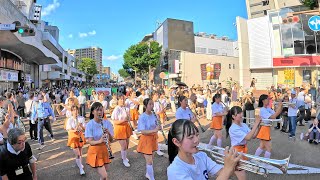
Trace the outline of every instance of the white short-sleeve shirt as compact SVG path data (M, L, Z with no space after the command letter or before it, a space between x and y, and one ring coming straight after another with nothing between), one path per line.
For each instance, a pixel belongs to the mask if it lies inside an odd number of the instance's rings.
M129 99L126 99L125 103L127 107L129 107L131 109L136 109L137 107L137 106L134 102ZM138 101L138 99L136 98L134 98L134 101Z
M77 123L75 118L71 117L69 117L66 125L66 130L76 129L75 128L77 127ZM85 127L85 118L81 116L78 116L77 119L78 123Z
M241 123L241 126L238 125L234 123L233 122L229 130L229 134L231 139L231 146L244 145L247 143L245 139L245 137L250 131L249 127L244 123Z
M268 107L268 108L263 107L261 108L260 109L260 117L263 119L269 119L271 115L272 116L275 112L275 111ZM271 123L271 121L265 121L261 120L266 124Z
M222 104L223 103L219 103L219 104L215 102L216 103L213 103L211 108L212 110L212 115L213 117L217 116L216 113L223 113L224 112L224 108Z
M138 131L147 130L153 130L155 129L157 125L156 122L157 120L155 115L153 114L149 115L145 113L144 113L140 115L138 122Z
M188 108L184 109L181 107L179 107L176 112L175 117L176 115L176 119L182 119L191 120L194 115L193 115L192 111Z
M71 111L70 111L65 108L61 111L62 115L66 115L67 118L70 118L72 115Z
M167 169L167 172L168 180L208 180L210 175L212 176L217 174L223 167L223 166L218 164L215 162L203 152L199 152L193 155L195 162L195 164L189 164L183 161L177 156L176 156L174 160Z
M127 118L127 114L128 112L127 108L119 106L116 106L113 112L112 111L111 119L114 120L125 120Z
M155 101L157 102L154 102L154 108L153 109L155 113L159 113L162 112L163 109L160 107L162 106L159 101Z
M86 138L93 138L94 141L98 141L101 137L103 134L101 123L98 123L93 119L89 121L86 126L85 135ZM113 137L114 133L114 132L112 124L107 120L103 120L103 127L107 129Z

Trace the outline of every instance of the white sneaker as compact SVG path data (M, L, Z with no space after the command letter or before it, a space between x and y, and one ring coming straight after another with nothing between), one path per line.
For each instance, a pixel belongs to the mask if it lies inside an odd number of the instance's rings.
M159 156L163 156L164 154L164 153L160 151L156 151L156 152Z
M80 175L85 175L85 172L81 167L80 171Z
M129 159L127 158L126 157L126 161L129 162Z
M147 172L145 176L148 180L151 180L150 176L149 176Z
M36 149L38 150L42 150L45 146L46 145L41 145Z
M127 160L123 160L123 163L125 167L130 167L130 165L128 161Z

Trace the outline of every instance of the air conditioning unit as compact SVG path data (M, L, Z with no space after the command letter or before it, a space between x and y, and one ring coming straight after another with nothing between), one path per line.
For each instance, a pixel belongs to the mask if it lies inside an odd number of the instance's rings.
M30 21L35 24L39 22L41 19L41 14L42 6L38 4L33 4L32 9L30 15Z

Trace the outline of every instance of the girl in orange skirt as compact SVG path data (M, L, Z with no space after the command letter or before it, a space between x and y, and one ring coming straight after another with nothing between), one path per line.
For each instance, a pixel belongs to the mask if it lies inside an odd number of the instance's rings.
M271 154L271 137L270 133L271 129L271 121L264 121L264 124L266 124L270 123L270 126L262 126L259 131L257 137L259 140L260 138L260 145L257 149L255 153L256 156L260 156L263 151L265 150L264 158L270 158ZM264 94L262 94L259 99L259 102L258 107L260 107L260 117L263 119L275 119L281 114L282 110L282 102L278 103L278 107L276 111L276 112L270 108L269 107L269 100L268 95Z
M71 107L75 105L76 107L77 105L75 103L75 98L70 98L72 97L68 98L68 100L66 104L61 103L60 105L64 107L63 111L62 109L61 111L58 105L57 107L57 111L59 115L66 115L66 118L64 123L64 127L66 130L66 127L68 119L69 118L72 116L71 109Z
M123 95L119 97L118 102L118 106L116 106L112 113L111 118L113 120L114 128L114 137L119 143L121 147L121 155L123 162L124 166L129 167L130 167L129 161L127 158L127 151L129 144L129 139L132 134L133 134L129 124L129 118L128 113L125 106L124 107L125 96Z
M99 92L98 97L98 101L95 102L100 102L102 104L104 112L104 119L108 118L107 117L108 102L105 100L105 94L103 92Z
M125 101L126 106L130 109L130 120L133 121L133 127L136 128L137 126L137 121L139 118L139 114L138 110L139 102L137 98L136 97L136 92L131 91L129 94L129 98Z
M159 118L161 122L162 128L163 128L165 120L164 121L165 116L165 112L163 111L165 111L159 99L159 94L155 92L156 93L153 93L152 99L154 102L154 109L153 107L154 112L157 116L157 118Z
M247 142L248 141L256 137L261 120L261 118L256 119L256 120L252 128L252 130L244 123L242 123L243 112L240 106L233 106L229 111L227 115L227 122L226 126L227 138L230 134L231 141L231 145L237 152L241 152L246 154L248 153ZM246 179L246 175L245 171L235 171L236 176L239 180L243 179ZM246 160L246 157L242 159Z
M208 146L209 149L211 149L214 142L217 138L217 146L220 147L222 146L222 132L223 120L223 116L227 115L227 111L224 108L221 102L221 95L219 94L215 94L215 96L213 97L212 112L212 120L210 128L214 130L214 134L210 139Z
M86 126L85 132L85 136L86 140L90 145L87 154L87 164L94 168L96 168L102 180L106 180L108 175L107 176L108 164L112 162L109 158L108 148L107 147L107 143L109 144L114 134L113 131L113 127L109 120L103 120L104 112L102 104L98 102L92 103L90 114L90 120ZM109 137L109 139L106 138Z
M76 106L72 106L71 109L72 116L70 118L69 117L66 125L66 129L68 132L68 141L67 145L72 148L74 153L76 157L76 163L80 171L80 175L84 175L85 173L83 169L82 158L82 148L85 143L85 140L83 132L84 132L85 128L85 118L80 116L79 115L79 108Z
M137 152L141 153L143 154L146 161L146 177L150 180L154 180L153 161L153 152L158 150L158 146L157 139L158 139L158 135L157 135L160 128L156 123L157 119L156 118L152 112L154 104L154 102L150 99L148 98L143 101L144 107L144 113L140 116L138 124L138 129L142 134L139 143L137 147Z

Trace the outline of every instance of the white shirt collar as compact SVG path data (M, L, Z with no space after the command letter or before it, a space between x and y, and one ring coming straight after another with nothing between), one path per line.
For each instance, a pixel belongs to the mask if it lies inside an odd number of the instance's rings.
M7 144L7 150L11 153L17 155L19 155L21 151L16 152L13 148L11 144L10 145L8 141Z

